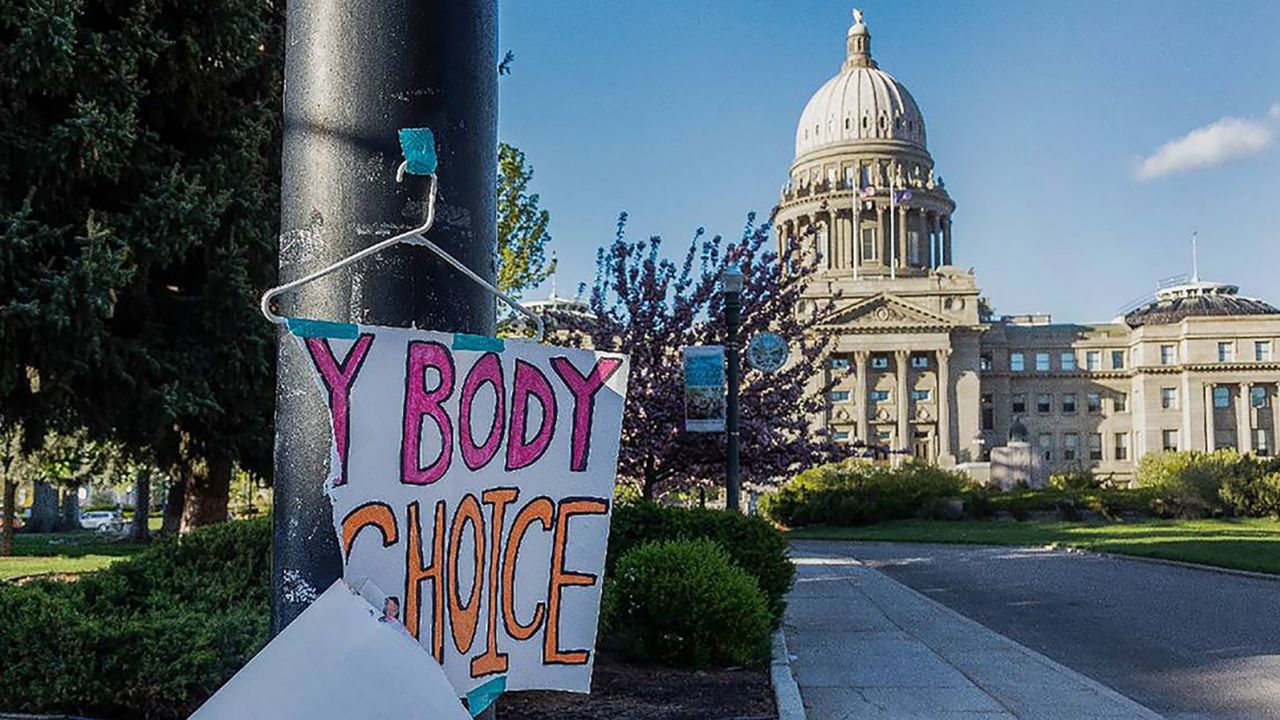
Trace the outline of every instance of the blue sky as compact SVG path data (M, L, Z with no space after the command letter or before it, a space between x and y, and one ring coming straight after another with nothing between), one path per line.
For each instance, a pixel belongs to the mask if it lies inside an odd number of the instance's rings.
M1280 303L1280 25L1280 2L1235 0L1215 7L1202 2L895 2L863 0L876 60L910 89L925 115L930 152L958 207L954 219L955 264L977 269L978 283L999 312L1050 312L1060 321L1104 320L1162 278L1190 271L1189 234L1199 230L1201 277L1240 284L1242 292ZM552 250L560 257L559 292L593 278L595 249L611 239L618 212L628 211L632 235L662 235L670 247L684 245L700 225L712 233L739 235L748 210L769 213L794 157L794 127L809 96L839 69L852 4L828 0L504 0L501 9L501 49L516 53L513 73L501 79L500 137L524 150L535 168L534 188L551 214Z

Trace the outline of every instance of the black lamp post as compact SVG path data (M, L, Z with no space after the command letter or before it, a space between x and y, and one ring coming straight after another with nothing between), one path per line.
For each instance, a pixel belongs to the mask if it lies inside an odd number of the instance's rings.
M726 325L727 393L727 463L727 487L726 502L728 509L740 510L739 422L738 395L739 391L738 331L741 311L741 293L745 277L736 263L730 263L722 272L720 280L723 294Z

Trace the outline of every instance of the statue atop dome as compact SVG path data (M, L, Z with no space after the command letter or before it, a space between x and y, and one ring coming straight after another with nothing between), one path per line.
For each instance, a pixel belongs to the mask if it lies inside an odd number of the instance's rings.
M854 8L852 11L853 16L855 25L864 25L864 16L862 11L858 8Z

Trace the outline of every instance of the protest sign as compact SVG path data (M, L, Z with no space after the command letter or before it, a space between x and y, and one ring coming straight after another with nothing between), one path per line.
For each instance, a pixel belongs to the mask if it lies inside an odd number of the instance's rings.
M344 577L355 586L369 581L387 593L386 607L440 664L459 695L501 678L507 689L589 690L628 367L625 356L511 340L390 328L290 321L291 330L311 360L318 385L328 402L332 423L328 490L344 561Z
M723 346L685 346L683 350L685 392L686 430L692 432L725 432L726 405L725 392L725 355Z

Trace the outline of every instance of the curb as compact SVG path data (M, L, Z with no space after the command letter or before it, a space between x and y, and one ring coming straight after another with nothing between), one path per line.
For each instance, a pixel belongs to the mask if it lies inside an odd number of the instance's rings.
M1170 566L1234 576L1265 580L1275 582L1280 582L1280 575L1260 572L1237 569L1155 557L1132 555L1062 546L1045 546L1057 550L1092 555L1119 560L1132 561Z
M779 720L807 720L798 686L793 676L790 665L790 657L786 644L784 631L780 628L773 633L772 646L772 660L770 674L771 681L774 691Z

